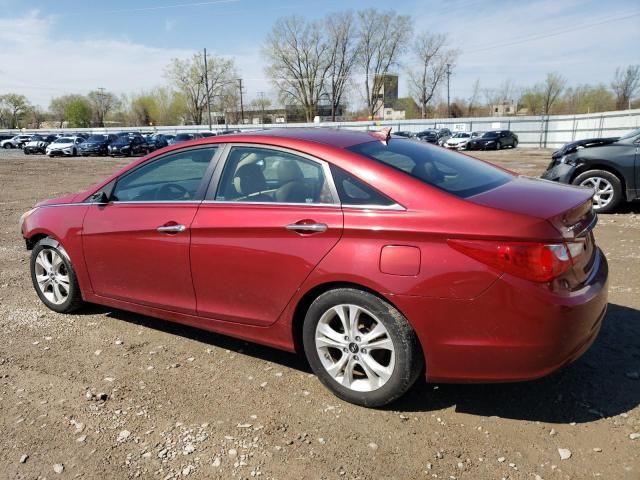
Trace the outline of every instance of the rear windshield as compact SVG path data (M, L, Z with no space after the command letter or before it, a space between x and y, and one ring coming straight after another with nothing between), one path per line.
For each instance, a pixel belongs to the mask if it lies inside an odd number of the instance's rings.
M487 191L503 184L512 179L512 175L496 167L484 162L452 151L416 141L395 138L389 141L386 145L382 142L377 141L351 146L349 150L385 164L402 171L428 184L461 198L466 198Z

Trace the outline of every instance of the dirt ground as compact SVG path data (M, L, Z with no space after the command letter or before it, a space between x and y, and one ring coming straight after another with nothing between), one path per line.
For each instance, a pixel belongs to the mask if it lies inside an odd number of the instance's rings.
M42 156L25 156L19 151L0 151L0 478L21 479L50 478L227 478L322 479L345 478L374 479L640 479L640 252L640 205L627 206L620 214L602 215L595 236L610 261L610 305L602 331L594 346L577 362L545 379L527 383L483 385L433 385L420 380L407 396L387 410L364 409L339 401L311 375L307 363L298 356L134 314L93 306L75 315L60 315L46 309L32 289L28 271L28 255L17 229L19 216L38 200L83 189L127 162L101 158L50 159ZM517 149L477 155L526 174L539 176L549 160L550 151Z

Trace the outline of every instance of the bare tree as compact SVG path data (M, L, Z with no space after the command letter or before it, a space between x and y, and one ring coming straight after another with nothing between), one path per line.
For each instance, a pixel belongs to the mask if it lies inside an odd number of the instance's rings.
M479 99L481 91L480 80L476 79L473 85L472 94L468 101L467 114L470 116L474 116L478 107Z
M378 96L385 82L385 77L393 67L397 66L399 57L406 49L408 40L411 36L412 24L410 17L397 14L393 11L381 12L375 9L367 9L357 13L360 25L358 50L357 59L365 74L365 90L367 106L369 116L373 118L382 106Z
M183 94L186 101L186 109L189 121L197 126L202 124L208 101L220 96L224 87L230 84L237 77L233 60L211 55L207 55L207 68L208 92L205 83L204 55L200 52L195 54L190 58L181 60L176 58L172 59L165 72L166 77L171 81L177 90Z
M118 99L113 93L105 91L104 89L100 88L100 89L92 91L87 94L87 97L91 105L95 118L96 125L100 127L104 127L104 121L107 114L117 106Z
M325 19L327 36L329 69L328 74L330 81L329 90L332 107L332 121L335 121L336 111L341 104L343 96L351 78L353 69L356 61L357 49L357 39L355 33L355 19L351 10L330 15Z
M282 100L286 102L293 102L301 106L304 110L307 121L312 121L316 113L318 102L325 89L330 66L329 57L329 47L322 34L323 29L318 22L309 22L299 16L294 15L278 19L267 37L263 51L268 63L266 72L272 81Z
M611 85L616 97L616 109L624 109L629 108L630 103L640 88L640 65L631 65L624 69L618 67L616 70L614 80Z
M552 108L558 99L565 87L567 81L562 76L556 73L548 73L544 83L540 87L540 92L542 95L543 114L549 115Z
M426 111L427 105L433 97L436 90L446 76L447 72L447 65L453 63L457 55L457 51L446 48L447 38L445 34L432 34L424 32L415 39L413 46L413 56L417 61L418 68L409 70L409 84L412 94L421 108L421 117L426 119Z

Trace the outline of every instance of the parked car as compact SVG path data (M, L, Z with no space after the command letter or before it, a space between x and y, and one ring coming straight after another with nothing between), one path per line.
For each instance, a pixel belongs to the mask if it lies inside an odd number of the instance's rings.
M172 145L188 141L197 139L202 138L202 135L198 133L178 133L171 139L170 144L171 145Z
M13 148L21 148L31 139L31 135L17 135L8 139L0 141L0 148L4 148L8 149Z
M465 149L467 142L474 138L479 136L477 132L456 132L443 143L444 147L452 149Z
M113 157L116 156L121 156L144 155L150 152L150 148L146 140L139 134L130 134L126 135L119 135L108 147L108 154Z
M46 147L45 152L49 157L60 156L77 156L79 150L79 146L85 141L84 138L76 136L71 136L69 137L59 137L52 142Z
M200 132L201 137L204 138L215 136L216 136L216 132L206 131L204 132Z
M44 135L34 134L29 141L24 145L23 150L24 154L45 154L47 146L58 138L56 134Z
M221 131L220 131L216 134L219 135L226 135L233 134L242 133L242 131L238 129L226 129Z
M146 137L147 144L149 145L149 151L154 151L161 148L168 146L168 137L163 134L153 134Z
M594 190L593 201L593 208L600 213L606 213L614 211L622 202L640 199L640 156L638 152L640 148L640 129L636 129L621 137L599 138L585 139L565 144L562 148L552 154L552 161L541 177L545 179L564 183L589 187Z
M10 134L0 134L0 142L5 141L3 140L8 140L14 137L14 135Z
M516 134L508 130L498 130L494 131L489 131L484 133L481 137L475 138L466 143L466 150L488 150L492 149L499 150L506 147L516 148L518 144L518 138Z
M79 153L83 156L97 155L102 156L108 155L108 148L118 137L114 134L95 134L87 138L79 147Z
M434 144L443 145L446 141L451 135L451 131L445 127L441 129L430 129L419 132L415 135L418 139L425 142Z
M596 338L607 306L607 261L595 242L591 191L519 176L485 162L431 145L390 135L389 129L377 132L292 128L209 138L193 143L173 146L132 163L86 191L43 201L22 216L20 228L31 254L30 268L35 291L47 307L57 312L71 312L87 301L158 317L292 351L304 351L315 374L336 396L359 405L380 406L399 398L421 374L434 382L500 381L523 380L544 376L581 356Z
M415 134L413 132L405 131L397 131L399 132L395 132L394 135L403 137L408 138L415 138Z

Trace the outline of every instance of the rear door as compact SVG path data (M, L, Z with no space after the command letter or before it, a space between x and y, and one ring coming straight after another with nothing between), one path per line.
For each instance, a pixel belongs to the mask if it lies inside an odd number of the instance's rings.
M191 267L199 315L215 319L257 325L268 325L274 323L296 291L320 261L338 241L342 233L343 217L328 167L325 163L301 154L275 148L246 145L232 145L229 150L226 161L219 178L198 211L191 227Z
M97 295L184 313L195 313L195 297L191 279L189 258L190 228L197 209L201 202L213 169L217 147L209 146L182 150L164 155L145 163L116 180L108 204L95 204L89 208L83 224L83 242L85 258L93 290Z

